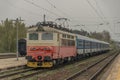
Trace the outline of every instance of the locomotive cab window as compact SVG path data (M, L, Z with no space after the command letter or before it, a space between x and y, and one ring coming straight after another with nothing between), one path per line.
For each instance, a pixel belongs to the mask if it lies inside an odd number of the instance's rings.
M38 40L38 33L30 33L29 36L29 40Z
M49 32L45 33L42 33L42 40L53 40L53 33L47 33Z

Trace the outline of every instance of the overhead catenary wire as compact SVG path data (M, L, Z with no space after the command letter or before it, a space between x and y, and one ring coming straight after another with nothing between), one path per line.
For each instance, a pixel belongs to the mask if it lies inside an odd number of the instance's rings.
M52 4L49 0L45 0L54 8L56 8L56 5Z
M59 8L50 0L46 0L51 6L64 15L68 17L67 18L70 20L68 21L74 21L77 22L75 21L79 22L81 22L73 18L65 12Z
M44 0L48 2L48 4L49 4L58 11L64 15L67 16L71 19L72 19L68 14L59 8L49 0Z
M44 0L46 1L54 8L61 13L66 16L68 16L69 21L78 21L76 20L75 20L70 16L64 12L62 12L64 11L60 9L54 4L49 0Z
M108 19L107 21L106 18L103 12L98 4L97 0L94 0L99 11L103 17L107 22L108 25L109 23Z
M101 19L105 23L103 25L105 24L109 26L111 31L113 29L110 27L110 25L109 25L109 21L106 21L106 17L104 15L96 0L94 0L96 4L97 7L97 9L94 7L89 0L86 0L87 2L96 13ZM99 12L98 12L99 9ZM99 12L100 12L100 13Z
M98 4L97 0L94 0L99 11L103 17L104 19L105 17L99 5Z
M50 1L51 0L46 0L51 6L62 13L67 16L69 15L67 14L61 10L57 7L55 7L57 6ZM73 20L72 17L71 19ZM70 16L69 17L70 19Z
M33 2L27 0L23 0L26 2L33 5L34 6L35 6L48 12L54 15L61 17L61 16L51 11L50 11L47 9L41 6L36 4ZM49 3L51 5L58 10L58 8L53 4L49 1L47 0ZM32 1L33 1L34 0L32 0ZM60 10L60 12L61 12L61 11Z
M10 5L15 8L20 9L28 13L36 15L42 16L42 15L35 13L29 10L27 10L23 8L17 6L12 3L8 0L7 0Z
M93 8L95 7L89 2L89 3L93 9L94 9L97 14L101 19L104 23L106 23L103 18L105 18L105 16L102 17L96 9L97 8ZM57 9L57 10L59 9L55 6L57 5L54 5L54 4L49 1L51 0L46 0L52 7ZM104 15L102 12L101 10L102 15ZM61 10L60 12L62 12ZM97 2L96 3L97 5ZM72 18L72 20L73 20L73 19ZM99 24L98 23L98 25L99 25Z
M103 19L107 21L106 26L107 24L112 32L112 29L110 25L109 26L109 22L110 21L106 20L106 18L101 9L99 5L98 4L97 0L94 0L99 11L103 17Z
M101 19L104 23L105 22L103 18L93 5L91 3L89 0L86 0L87 2L90 6Z
M20 7L17 6L8 0L7 1L8 5L9 4L14 8L19 9L23 11L22 13L25 12L28 14L30 14L37 17L42 17L44 16L38 13L33 12L27 9ZM48 16L47 15L48 18L53 19L52 17ZM19 11L19 10L18 9L18 11Z
M14 7L16 7L27 12L28 13L32 14L36 16L36 15L40 16L44 16L42 15L38 13L38 14L27 9L25 9L21 7L16 6L17 5L11 4L15 6ZM55 9L59 9L56 7L57 6L51 3L53 5L57 8ZM48 16L45 17L51 17L49 18L54 19L52 17ZM47 0L47 1L51 2L48 0ZM85 25L87 25L86 23ZM8 1L9 1L10 0L8 0ZM27 1L28 1L29 0L27 0ZM61 11L60 10L60 12L61 12Z
M8 3L14 8L16 8L19 12L18 8L19 9L23 11L22 14L23 12L29 14L30 16L30 14L37 17L42 17L44 16L38 13L36 13L34 12L29 10L22 7L20 7L14 4L8 0L7 0L7 4ZM53 19L53 17L49 16L45 16L51 19ZM32 18L37 19L35 17ZM27 14L26 16L28 16ZM21 11L20 10L20 12L21 12ZM55 19L55 18L54 17L54 19Z
M52 14L58 17L62 17L62 16L55 13L39 5L29 0L23 0L26 2L38 8L48 12L51 14Z

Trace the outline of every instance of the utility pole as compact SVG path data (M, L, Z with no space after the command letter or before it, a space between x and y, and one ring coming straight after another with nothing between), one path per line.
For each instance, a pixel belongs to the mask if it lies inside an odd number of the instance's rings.
M43 18L44 22L46 22L46 18L45 20L46 16L45 13Z
M16 22L16 56L18 62L18 56L19 58L18 51L18 45L19 47L18 42L18 23L17 22L20 22L25 20L21 20L21 16L19 20L18 18L15 20L11 20Z

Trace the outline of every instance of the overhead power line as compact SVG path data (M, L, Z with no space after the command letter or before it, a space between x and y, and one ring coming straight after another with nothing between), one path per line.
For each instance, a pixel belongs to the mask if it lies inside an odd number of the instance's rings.
M54 8L55 8L57 7L48 0L45 0Z
M98 9L103 17L105 18L105 17L100 7L99 6L97 1L95 0L94 0Z
M49 1L51 0L46 0L51 6L64 15L69 17L70 19L71 17L60 9L54 4L51 2Z
M59 15L43 7L39 5L38 5L35 3L28 0L23 0L26 2L40 9L44 9L43 10L48 12L52 14L57 16L61 17L63 17Z
M105 19L106 21L106 26L107 24L112 32L112 29L110 25L109 26L109 21L107 20L106 19L106 18L98 4L97 0L94 0L99 11L103 17L104 21Z
M96 13L101 19L104 23L105 22L103 18L96 9L91 3L89 0L86 0L87 2Z
M39 16L43 16L43 15L33 12L24 8L16 6L16 5L12 3L8 0L6 1L13 7L17 9L21 9L23 12L21 13L26 12L27 14L31 14L38 17Z
M30 14L37 17L41 17L39 16L43 17L43 15L39 13L35 13L35 11L33 11L26 9L22 7L17 6L8 0L7 1L13 8L20 9L24 12L27 12L25 13ZM53 19L53 18L49 16L45 16L51 19Z
M31 1L27 0L23 0L26 2L33 5L34 6L44 10L50 13L59 17L63 17L45 8L41 6L36 4L37 3L31 2L34 0ZM62 11L58 8L55 6L57 5L55 5L48 0L46 0L51 6L57 10L65 15L69 16L67 14ZM100 16L99 13L97 14ZM71 19L70 16L69 18ZM94 8L94 7L93 6L93 8ZM100 17L100 18L101 18L102 17ZM72 18L72 20L73 20L73 19Z
M96 5L98 8L98 9L103 17L104 19L105 21L106 19L106 18L101 9L99 5L98 4L97 0L94 0L96 4ZM109 21L106 22L109 23Z

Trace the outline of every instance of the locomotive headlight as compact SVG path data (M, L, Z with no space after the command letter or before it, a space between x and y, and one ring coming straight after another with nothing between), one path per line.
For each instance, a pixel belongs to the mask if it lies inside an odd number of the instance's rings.
M39 61L40 60L42 59L42 56L39 56L37 57Z

